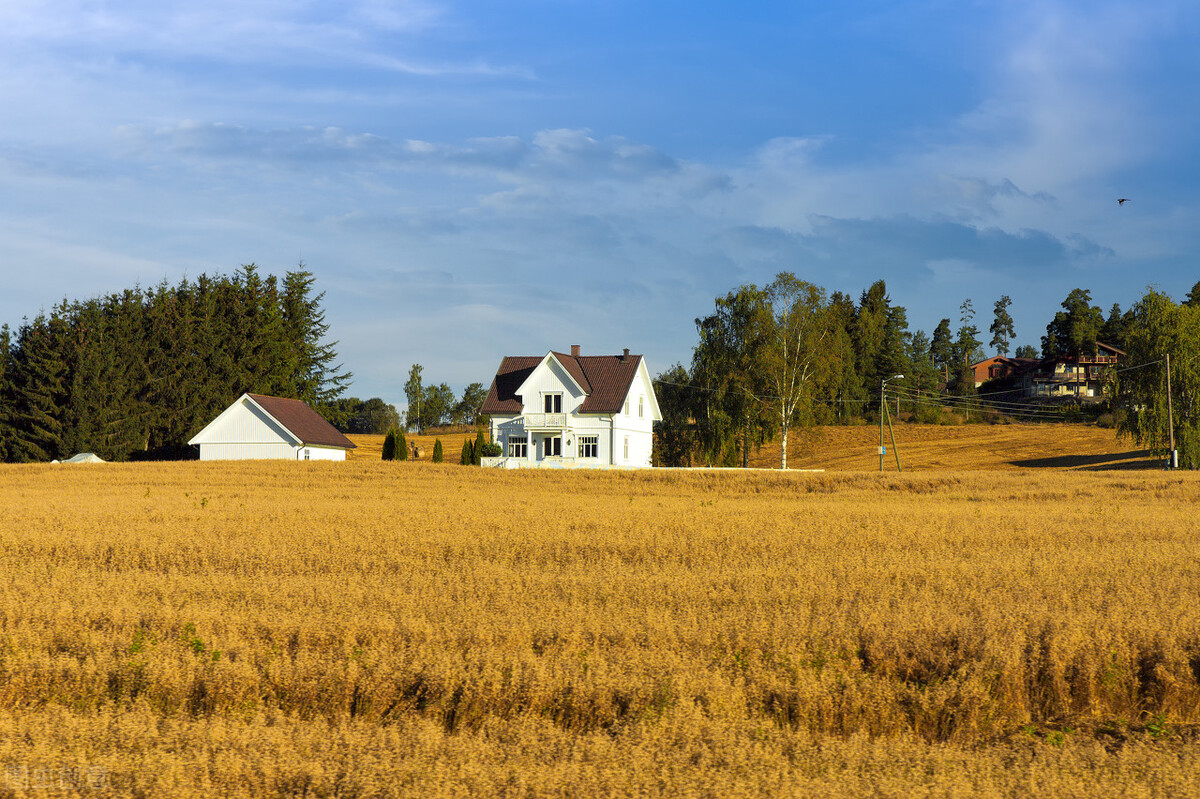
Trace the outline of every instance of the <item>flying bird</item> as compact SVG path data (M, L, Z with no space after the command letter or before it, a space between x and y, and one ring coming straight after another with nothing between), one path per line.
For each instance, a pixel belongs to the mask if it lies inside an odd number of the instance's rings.
M1130 200L1130 198L1120 198L1117 200L1119 205L1122 205Z

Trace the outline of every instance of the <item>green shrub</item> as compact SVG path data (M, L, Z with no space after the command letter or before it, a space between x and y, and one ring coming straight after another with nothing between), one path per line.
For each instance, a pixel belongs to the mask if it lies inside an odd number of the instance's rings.
M396 433L395 428L390 428L387 433L383 444L382 453L382 460L387 461L395 460L396 454Z
M471 465L474 456L473 449L473 444L471 440L467 438L464 442L460 458L460 465Z
M404 432L400 431L397 438L396 451L396 459L402 461L407 461L409 457L409 450Z
M436 438L431 459L432 463L442 463L444 459L442 442Z

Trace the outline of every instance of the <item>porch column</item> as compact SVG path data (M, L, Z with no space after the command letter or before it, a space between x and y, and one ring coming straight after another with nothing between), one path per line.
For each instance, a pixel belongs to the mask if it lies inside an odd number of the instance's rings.
M531 463L535 460L535 448L532 431L526 430L527 446L527 453L526 460Z

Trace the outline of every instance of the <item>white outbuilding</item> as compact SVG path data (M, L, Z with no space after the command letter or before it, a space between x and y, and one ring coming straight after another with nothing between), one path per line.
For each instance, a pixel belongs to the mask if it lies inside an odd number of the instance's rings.
M310 460L346 460L348 450L357 446L301 400L245 393L187 443L200 447L200 460L271 459Z

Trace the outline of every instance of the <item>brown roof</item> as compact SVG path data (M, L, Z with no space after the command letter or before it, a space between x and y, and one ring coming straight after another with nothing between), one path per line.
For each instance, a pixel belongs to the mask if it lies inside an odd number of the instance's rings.
M305 445L326 446L345 448L357 448L353 443L308 405L301 400L254 394L247 394L250 398Z
M554 356L580 385L588 395L577 412L594 414L615 413L620 411L642 359L641 355L574 356L552 351ZM515 393L545 356L506 356L502 360L482 408L484 414L518 414L523 412L522 399Z

